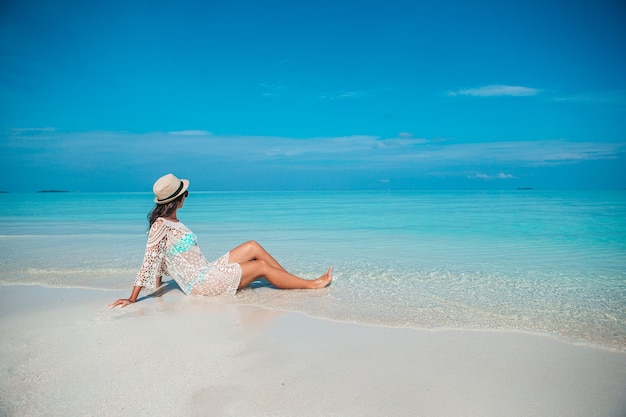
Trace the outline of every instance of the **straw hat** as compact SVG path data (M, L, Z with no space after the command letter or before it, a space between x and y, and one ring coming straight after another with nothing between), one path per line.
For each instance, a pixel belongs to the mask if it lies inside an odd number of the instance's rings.
M163 204L173 201L185 192L189 185L189 180L185 179L180 179L172 174L166 174L158 179L153 186L153 191L155 195L154 203Z

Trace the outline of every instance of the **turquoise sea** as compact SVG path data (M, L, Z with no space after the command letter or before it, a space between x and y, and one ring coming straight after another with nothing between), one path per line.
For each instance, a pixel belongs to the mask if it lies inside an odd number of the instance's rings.
M178 217L195 232L207 258L216 258L242 241L257 240L292 272L307 278L315 278L333 264L336 278L330 288L313 291L279 291L261 283L242 291L229 302L251 304L299 312L325 318L370 324L434 329L445 328L512 330L552 335L573 342L626 351L626 191L417 191L395 192L376 191L290 192L192 192ZM24 284L57 287L83 287L107 290L130 289L142 260L147 228L146 215L153 205L151 193L14 193L0 195L0 292L3 285Z

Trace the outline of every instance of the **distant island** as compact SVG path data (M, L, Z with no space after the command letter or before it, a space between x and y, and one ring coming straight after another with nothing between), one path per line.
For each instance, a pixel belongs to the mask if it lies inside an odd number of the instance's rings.
M517 190L533 190L533 188L531 187L518 187Z
M1 191L0 189L0 194L7 193L9 192L7 191Z
M69 192L68 190L39 190L38 193L64 193Z

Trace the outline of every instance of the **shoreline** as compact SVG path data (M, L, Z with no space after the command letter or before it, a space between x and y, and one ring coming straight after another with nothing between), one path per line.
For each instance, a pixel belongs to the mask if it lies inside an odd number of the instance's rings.
M279 305L263 304L263 300L253 301L235 296L236 297L219 297L210 299L211 303L247 307L253 307L280 312L287 314L300 314L312 319L377 328L406 329L428 332L453 331L465 332L508 333L550 338L566 344L626 354L626 346L619 343L609 344L600 341L583 339L554 332L520 328L496 327L461 327L441 325L434 326L402 323L381 319L377 320L357 319L344 316L340 317L326 316L305 308L297 309ZM120 293L119 298L127 296L124 291L128 292L127 288L108 288L84 286L75 286L71 287L50 285L39 283L0 283L0 293L4 287L35 287L43 289L65 291L90 291L104 293ZM158 295L164 288L150 292L146 291L139 299L144 301L155 298L161 299L165 293ZM174 283L174 287L165 288L169 298L186 298ZM261 291L268 288L257 288L252 291ZM321 295L319 298L323 300L325 295ZM166 284L174 281L165 281ZM314 296L313 301L319 297ZM303 301L311 301L307 299Z
M310 416L327 415L352 416L476 415L485 416L619 416L626 412L626 353L573 344L552 337L521 332L384 327L332 321L303 314L183 295L172 291L160 297L151 297L123 309L105 310L105 306L115 298L127 295L127 291L52 288L17 285L0 287L0 355L2 365L0 371L0 414L11 416L48 415L52 416L181 415L246 415L263 416L286 415Z

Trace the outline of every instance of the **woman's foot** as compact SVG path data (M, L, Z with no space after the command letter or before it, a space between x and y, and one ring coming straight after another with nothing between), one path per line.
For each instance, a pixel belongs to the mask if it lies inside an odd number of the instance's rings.
M332 280L332 275L333 267L330 267L326 274L315 280L311 281L310 280L311 285L310 289L315 289L327 287L330 284Z

